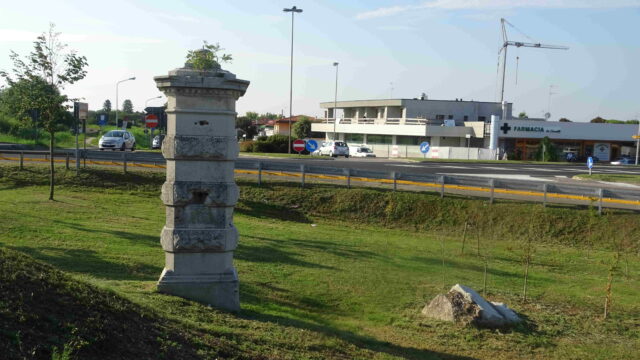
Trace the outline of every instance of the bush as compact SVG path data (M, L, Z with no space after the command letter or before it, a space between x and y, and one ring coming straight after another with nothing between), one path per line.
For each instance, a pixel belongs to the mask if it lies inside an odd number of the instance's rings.
M240 143L240 151L243 152L253 152L254 150L254 142L252 141L244 141Z
M288 143L289 139L288 136L282 135L274 135L270 137L259 137L257 141L253 142L253 152L276 153L288 153Z

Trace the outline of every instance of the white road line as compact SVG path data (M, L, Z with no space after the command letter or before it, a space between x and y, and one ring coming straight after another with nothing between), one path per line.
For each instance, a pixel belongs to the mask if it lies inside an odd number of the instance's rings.
M454 173L442 173L442 175L461 176L474 177L493 178L497 179L520 180L538 181L547 182L552 182L555 180L532 177L529 175L504 174L476 174Z

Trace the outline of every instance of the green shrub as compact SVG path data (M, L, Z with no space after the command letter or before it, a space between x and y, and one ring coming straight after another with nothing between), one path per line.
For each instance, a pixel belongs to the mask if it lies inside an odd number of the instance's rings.
M253 152L254 150L254 141L244 141L240 143L240 151L243 152Z

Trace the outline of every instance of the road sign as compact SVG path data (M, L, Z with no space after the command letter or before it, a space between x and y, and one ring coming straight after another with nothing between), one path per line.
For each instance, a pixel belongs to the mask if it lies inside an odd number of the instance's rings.
M633 135L632 138L635 139L640 139L640 135Z
M301 152L305 149L305 141L300 139L298 139L293 142L293 146L292 146L294 151Z
M98 117L98 125L101 126L106 126L108 121L108 114L99 114Z
M430 149L430 145L429 142L425 141L420 144L420 151L424 154L428 153Z
M310 153L318 149L318 144L315 140L311 139L310 139L306 141L306 148Z
M592 169L594 163L593 158L594 157L588 157L587 162L587 167L590 169Z
M145 120L146 126L150 128L154 128L158 126L158 119L157 115L153 114L148 114L147 116L146 114Z

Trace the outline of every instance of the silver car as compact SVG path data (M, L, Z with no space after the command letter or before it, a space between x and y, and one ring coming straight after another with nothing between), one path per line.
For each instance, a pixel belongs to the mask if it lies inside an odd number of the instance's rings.
M111 130L102 136L99 141L99 149L102 150L108 149L125 151L127 149L131 149L131 151L135 151L136 144L135 137L131 132L123 130Z
M349 155L349 150L348 146L345 142L339 141L329 141L323 143L320 149L320 155L327 155L332 157L343 156L348 159Z

